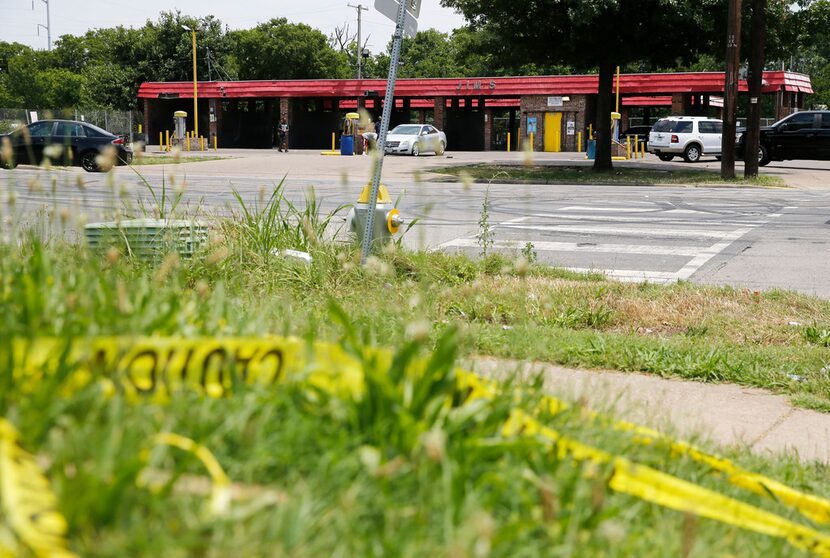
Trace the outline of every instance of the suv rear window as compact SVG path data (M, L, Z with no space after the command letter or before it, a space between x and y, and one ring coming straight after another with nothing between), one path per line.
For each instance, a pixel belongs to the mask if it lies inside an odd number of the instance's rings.
M653 127L651 131L658 132L692 133L692 121L664 120L659 120Z

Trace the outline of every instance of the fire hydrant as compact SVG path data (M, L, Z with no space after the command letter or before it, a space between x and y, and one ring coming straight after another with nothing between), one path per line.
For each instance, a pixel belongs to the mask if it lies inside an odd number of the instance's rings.
M379 188L377 201L374 213L372 236L372 243L380 243L385 244L390 242L395 234L399 232L400 228L404 221L393 204L386 187L381 184ZM362 243L369 211L369 200L371 193L371 184L367 184L362 191L356 203L347 216L349 230L356 235L358 243Z

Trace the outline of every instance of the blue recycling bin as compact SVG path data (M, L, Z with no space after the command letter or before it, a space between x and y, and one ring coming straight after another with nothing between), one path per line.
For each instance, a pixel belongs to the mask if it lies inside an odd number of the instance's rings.
M354 153L354 136L350 135L341 135L340 146L340 152L342 156L352 156Z
M587 159L594 160L596 156L596 140L590 139L587 142Z

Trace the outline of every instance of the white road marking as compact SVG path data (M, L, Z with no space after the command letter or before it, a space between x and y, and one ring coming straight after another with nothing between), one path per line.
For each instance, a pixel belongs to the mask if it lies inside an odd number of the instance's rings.
M571 206L560 208L559 211L571 211L594 212L608 212L631 213L639 213L654 212L660 209L652 204L646 207L641 208L623 207L601 207L579 206Z
M506 249L520 249L531 242L535 251L552 252L661 255L688 257L692 258L680 270L673 272L621 269L586 268L558 266L579 273L601 273L611 278L628 282L646 281L663 284L688 279L703 266L749 232L768 222L768 220L737 223L710 223L717 226L732 225L740 228L729 230L677 229L668 221L699 224L694 221L655 219L666 230L604 226L590 226L565 224L553 225L531 225L525 221L536 218L584 219L588 216L545 214L535 214L506 221L492 227L539 232L556 232L574 234L588 234L609 236L654 238L665 237L693 239L713 239L718 242L706 247L635 244L557 242L533 240L496 240L492 247ZM474 236L454 239L437 246L435 250L447 247L469 248L480 246ZM606 216L591 218L594 220L633 220L641 217L616 217ZM633 208L599 208L600 211L616 211L624 209L629 213L645 213ZM595 210L584 206L571 206L560 210ZM780 212L766 215L769 219L780 217Z
M630 207L601 207L579 206L571 206L560 208L559 211L594 212L638 213L680 214L710 214L710 212L687 209L678 209L680 208L667 209L652 204L647 207L638 208Z
M446 247L454 246L453 243L459 240L469 240L473 242L478 246L478 233L450 240L436 245L428 249L430 252L436 252ZM494 224L490 226L490 231L494 231L497 227L509 227L525 221L529 219L529 216L523 216Z
M703 249L702 247L684 246L633 245L627 244L591 244L567 242L532 241L510 241L498 240L493 243L493 248L510 249L522 249L529 242L533 245L533 250L548 252L571 252L622 254L664 255L673 256L693 257L699 255ZM475 238L459 238L442 244L443 247L473 248L480 246Z
M653 222L686 224L690 221L681 218L668 216L662 216L663 214L646 215L635 217L631 216L587 215L561 214L554 214L541 213L539 214L533 214L532 217L539 218L570 220L577 220L589 222L637 222L641 223L646 222ZM754 224L759 225L766 223L766 220L752 220L748 221L736 222L712 221L705 221L713 225L737 227ZM700 221L695 221L695 223L700 223Z
M676 274L678 280L688 279L692 275L711 259L727 248L734 242L749 232L754 228L747 227L742 229L737 229L722 239L723 240L704 250L703 250L682 268Z
M588 268L564 267L564 269L580 273L599 273L618 280L626 282L642 282L647 281L655 283L664 284L677 281L676 273L666 272L635 270L624 270L610 269Z
M560 225L528 225L512 224L503 226L505 228L523 230L580 234L590 234L622 236L647 237L651 238L668 237L694 239L723 239L732 231L717 231L697 229L674 229L660 230L652 228L648 229L642 229L596 226L596 227L564 224Z

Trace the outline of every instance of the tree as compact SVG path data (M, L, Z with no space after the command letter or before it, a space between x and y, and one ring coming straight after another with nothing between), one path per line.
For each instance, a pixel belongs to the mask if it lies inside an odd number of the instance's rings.
M290 24L286 18L270 20L250 30L235 31L231 33L234 63L239 69L239 79L263 80L268 79L345 78L351 77L350 65L346 54L334 50L323 33L304 24Z
M87 107L98 107L112 109L125 109L135 105L137 95L135 71L133 67L127 67L109 63L95 63L87 66L83 71L84 85L81 96L81 105Z
M442 0L442 5L455 8L463 14L473 29L485 31L492 39L488 44L495 58L508 61L516 66L523 62L544 65L567 64L582 70L599 69L597 115L611 115L614 67L642 60L658 66L676 64L678 59L689 60L711 43L713 35L711 12L718 12L722 3L715 0L613 0L539 2L535 0ZM599 116L597 124L598 143L594 169L603 171L612 169L610 134L610 118Z

